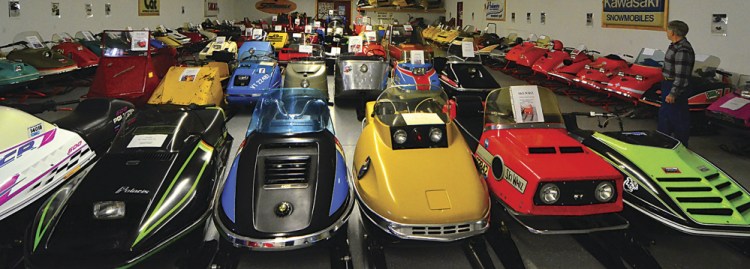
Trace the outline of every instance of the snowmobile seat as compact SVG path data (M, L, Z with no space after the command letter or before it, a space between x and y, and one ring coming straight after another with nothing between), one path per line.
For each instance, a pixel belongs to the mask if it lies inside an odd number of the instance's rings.
M117 132L126 115L134 106L129 102L116 99L95 98L83 100L72 113L67 116L54 122L60 127L78 133L98 155L106 151Z

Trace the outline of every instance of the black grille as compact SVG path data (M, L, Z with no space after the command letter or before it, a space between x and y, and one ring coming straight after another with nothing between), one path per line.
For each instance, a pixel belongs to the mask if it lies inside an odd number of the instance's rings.
M722 202L722 198L718 197L679 197L676 199L680 202L689 203L718 203Z
M658 181L663 182L699 182L702 180L699 178L657 178Z
M266 184L283 184L306 183L308 179L309 168L311 160L311 156L269 156L264 159L264 178Z
M750 210L750 202L746 203L738 207L737 208L738 211L742 214L744 214L749 208Z
M708 180L713 180L719 177L720 174L719 173L716 173L709 175L705 177Z
M742 192L741 191L737 191L731 194L726 196L727 200L729 200L730 201L735 199L741 196L742 196Z
M668 187L667 190L671 192L700 192L711 191L711 188L709 187Z
M688 213L698 215L716 215L729 216L733 214L733 210L732 209L720 208L717 208L713 209L687 209Z
M730 186L731 184L731 183L727 181L727 182L722 183L716 186L717 189L720 190L724 189Z
M574 146L576 147L560 147L560 153L564 154L569 153L582 153L584 152L582 147Z
M552 154L556 153L556 151L554 147L530 147L529 150L529 154Z

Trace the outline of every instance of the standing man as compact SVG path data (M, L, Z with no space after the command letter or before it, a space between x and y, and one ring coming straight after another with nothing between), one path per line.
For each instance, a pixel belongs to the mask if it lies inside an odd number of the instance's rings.
M666 34L671 43L665 55L663 71L664 81L662 82L661 93L662 103L659 110L657 130L661 132L674 137L687 147L690 130L690 118L688 100L689 96L688 89L688 81L691 76L695 60L695 54L693 49L686 37L690 27L683 21L675 20L668 23Z

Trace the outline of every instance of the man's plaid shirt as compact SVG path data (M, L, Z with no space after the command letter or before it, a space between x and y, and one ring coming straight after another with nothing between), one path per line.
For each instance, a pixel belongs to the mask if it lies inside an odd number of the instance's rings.
M678 98L687 90L688 84L688 80L691 76L695 61L695 54L693 48L686 38L683 39L675 43L670 44L665 56L663 71L664 78L670 80L674 80L674 83L670 92L670 93L674 98Z

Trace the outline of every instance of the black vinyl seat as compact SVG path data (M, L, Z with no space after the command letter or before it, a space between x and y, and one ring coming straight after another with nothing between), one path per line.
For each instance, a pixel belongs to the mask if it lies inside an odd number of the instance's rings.
M98 155L106 151L117 132L127 113L126 112L134 107L130 102L116 99L95 98L83 100L75 109L72 113L65 117L60 119L55 122L59 127L78 133Z

